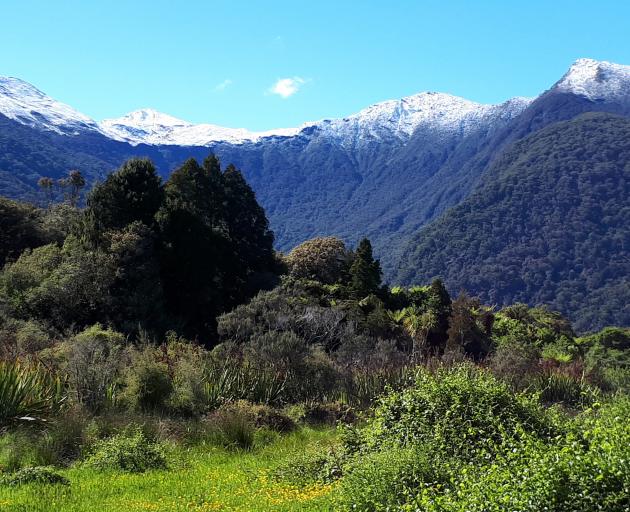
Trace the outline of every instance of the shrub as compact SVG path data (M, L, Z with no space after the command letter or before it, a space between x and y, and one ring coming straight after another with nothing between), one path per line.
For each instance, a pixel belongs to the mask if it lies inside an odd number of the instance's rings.
M541 372L538 363L540 356L540 351L533 345L516 341L509 340L498 346L496 350L489 359L488 366L493 373L513 385L515 389L523 390L531 379Z
M145 411L164 409L173 391L173 381L167 364L161 360L161 354L158 349L151 347L147 347L134 354L131 365L126 372L125 379L126 387L121 395L121 400L133 409Z
M27 423L44 420L56 412L65 401L65 397L62 380L54 375L39 366L30 367L17 363L0 362L0 428L15 423Z
M69 385L76 402L83 405L93 412L97 412L107 405L110 391L113 384L117 378L124 361L122 349L125 339L123 335L110 329L106 329L99 324L95 324L65 342L63 347L67 359L66 370L69 377Z
M46 467L27 467L19 470L14 473L0 477L0 485L15 486L33 483L55 485L69 485L70 483L68 479L57 473L53 469Z
M418 448L407 448L395 447L366 455L353 461L346 470L346 474L341 482L340 492L342 503L347 510L380 511L401 510L402 506L423 487L443 485L448 480L448 476L434 456Z
M414 386L399 392L395 392L381 399L375 411L374 420L363 432L366 447L373 449L383 444L412 445L430 444L437 450L452 454L471 455L479 448L493 454L505 442L526 432L539 436L548 436L555 431L555 424L533 396L522 394L513 394L506 383L498 380L488 372L467 364L463 364L450 369L438 369L434 375L425 370L419 371Z
M86 448L89 417L82 408L76 407L51 421L44 432L38 433L32 441L32 454L34 462L39 465L48 466L68 465L80 458Z
M5 319L0 316L0 338L3 342L0 346L0 358L10 360L32 355L46 348L51 345L52 341L49 335L39 323L31 320L27 321L12 319Z
M208 405L205 385L206 381L206 372L208 353L200 346L178 339L171 335L167 341L167 355L169 364L172 370L172 392L167 402L168 408L177 413L189 416L198 416L207 411Z
M208 416L207 420L214 431L214 439L217 443L230 449L243 450L249 450L254 446L256 427L252 417L242 408L228 405L219 409Z
M304 403L303 412L300 420L306 423L317 425L334 425L340 422L345 423L353 423L356 419L355 411L348 405L338 402L333 402L325 403L318 402L314 403Z
M540 391L540 399L547 404L562 404L571 407L582 407L591 405L599 397L599 390L589 385L583 378L579 378L556 371L551 371L539 376L533 383L533 389Z
M306 485L314 482L327 483L331 483L342 477L343 473L343 467L346 461L347 453L343 448L335 444L329 445L324 445L318 444L308 448L303 452L292 458L275 469L274 474L278 479L289 480L297 483L301 485Z
M152 469L165 469L167 465L166 455L162 446L146 437L139 428L134 431L118 434L96 443L92 453L84 462L85 466L101 470L119 470L129 472L142 472Z

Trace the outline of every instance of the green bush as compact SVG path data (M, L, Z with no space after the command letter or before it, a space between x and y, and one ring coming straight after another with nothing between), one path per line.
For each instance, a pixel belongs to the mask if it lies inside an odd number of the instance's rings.
M0 485L11 486L15 486L32 483L41 484L48 484L69 485L69 480L56 472L52 469L47 467L40 467L36 466L23 468L13 473L6 475L0 477Z
M354 455L345 461L340 488L341 501L345 509L368 511L390 510L436 512L494 512L515 511L530 512L621 511L630 509L630 397L619 395L602 406L595 405L573 418L565 418L562 429L554 428L551 418L536 422L517 405L511 409L496 399L496 392L488 394L487 386L493 382L477 370L473 373L461 367L450 372L422 377L411 391L393 394L402 399L394 408L386 399L377 411L374 423L356 435L347 437L343 442ZM426 409L436 411L441 387L452 390L450 402L461 406L440 408L447 422L460 425L446 430L435 417L430 423L435 429L432 434L423 423ZM485 415L489 425L481 438L478 433L468 437L469 450L454 449L449 442L468 432L462 426L481 430L476 418L481 410L486 414L493 410L497 421ZM400 428L386 431L388 436L371 437L380 428L384 413ZM467 374L472 385L482 397L480 402L461 392L467 387L459 380ZM366 439L380 439L380 444L366 445ZM411 424L418 436L409 436ZM522 401L522 395L515 395L514 402ZM556 436L546 435L555 429Z
M435 456L416 447L410 448L393 447L355 459L346 469L346 476L342 479L340 493L344 508L348 510L371 511L384 511L398 510L424 487L440 487L448 478Z
M69 387L75 401L93 412L98 412L110 405L111 390L125 362L123 348L125 341L124 335L96 323L63 343L63 352L66 359L65 368L69 378Z
M253 419L250 414L242 408L228 405L213 412L207 419L214 432L214 441L223 446L230 449L241 450L249 450L254 446L255 440L256 427Z
M539 376L533 381L533 389L540 392L540 399L547 404L562 404L571 407L582 407L587 406L596 401L600 393L598 389L589 385L584 379L580 379L562 373L557 371L552 371Z
M438 369L435 374L425 370L419 371L415 384L406 390L395 392L381 399L375 411L374 420L362 433L367 449L373 449L383 444L404 445L419 445L430 444L437 450L457 455L475 454L480 448L490 454L497 451L502 444L514 437L520 437L525 433L545 437L555 432L555 424L551 417L539 404L534 396L512 392L507 384L497 379L493 375L470 364L463 364L450 369Z
M59 377L53 375L43 368L37 366L31 367L20 364L0 361L0 428L17 423L30 423L44 420L54 414L66 400L63 383Z
M122 402L127 404L130 408L143 411L160 410L165 408L173 390L173 381L167 364L161 360L161 355L158 349L151 347L147 347L134 355L131 365L126 372L125 381L126 387L121 395Z
M287 480L302 485L310 484L315 482L324 483L330 483L335 481L342 477L343 473L343 468L347 458L347 454L344 448L336 444L328 444L323 445L318 443L314 446L310 446L303 452L299 454L277 467L274 471L274 476L281 480Z
M297 407L294 407L292 411L298 421L313 425L334 425L338 423L353 423L356 419L356 414L353 408L345 404L338 402L306 402Z
M146 437L142 430L138 429L134 431L118 434L96 443L92 453L84 462L85 466L101 470L119 470L129 472L142 472L152 469L165 469L167 465L166 455L162 446Z

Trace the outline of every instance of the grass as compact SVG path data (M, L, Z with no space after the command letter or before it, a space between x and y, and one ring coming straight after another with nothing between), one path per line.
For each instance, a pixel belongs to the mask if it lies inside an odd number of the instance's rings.
M102 511L132 512L149 511L246 511L250 512L275 510L280 511L335 511L333 487L321 484L300 486L274 479L270 474L274 468L302 452L314 443L327 444L333 441L336 435L333 429L305 429L283 436L268 446L248 452L234 452L212 446L197 446L192 448L172 447L169 459L173 461L169 470L157 470L139 474L116 472L101 472L79 466L59 472L70 481L70 486L31 484L15 487L0 486L0 509L4 512L28 512L53 511L57 512Z

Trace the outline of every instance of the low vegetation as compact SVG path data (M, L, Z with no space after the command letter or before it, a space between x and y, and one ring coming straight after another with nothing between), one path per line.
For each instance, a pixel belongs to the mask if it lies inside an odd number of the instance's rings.
M335 237L309 240L286 255L274 253L265 215L238 171L210 157L201 166L191 159L163 185L147 160L132 160L89 193L85 209L78 208L79 178L66 204L41 210L10 202L16 236L8 238L1 253L6 260L0 275L0 509L5 510L398 510L403 511L594 510L617 511L629 508L630 329L611 327L579 337L568 320L546 308L516 303L498 310L463 292L452 298L439 278L424 286L390 288L381 283L381 267L366 238L354 250Z

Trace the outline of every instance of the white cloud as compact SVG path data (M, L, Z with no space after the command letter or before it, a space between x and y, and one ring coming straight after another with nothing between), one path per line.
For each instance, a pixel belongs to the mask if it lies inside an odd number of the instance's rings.
M227 79L222 82L218 84L214 87L214 90L219 92L224 90L233 83L231 79Z
M293 95L298 92L301 87L306 83L306 80L300 77L294 77L290 78L286 78L278 79L274 85L268 90L269 93L278 95L285 99Z

